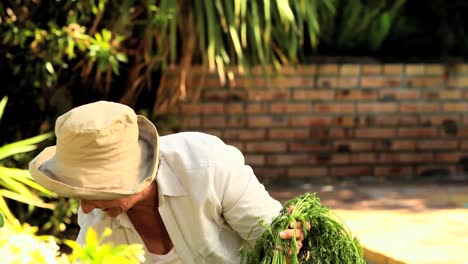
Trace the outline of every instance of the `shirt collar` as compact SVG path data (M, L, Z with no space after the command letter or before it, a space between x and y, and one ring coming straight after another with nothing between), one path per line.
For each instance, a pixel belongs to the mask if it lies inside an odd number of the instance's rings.
M187 194L186 190L183 187L179 179L177 174L173 171L166 160L162 156L160 166L157 172L156 180L158 188L158 192L160 196L183 196Z

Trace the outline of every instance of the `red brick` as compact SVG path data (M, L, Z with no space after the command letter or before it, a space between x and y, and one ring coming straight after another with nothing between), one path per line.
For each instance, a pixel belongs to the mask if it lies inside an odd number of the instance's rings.
M416 142L411 140L393 140L392 143L391 149L397 151L412 151L416 149Z
M375 167L374 172L375 176L391 176L389 177L396 176L412 176L413 174L413 170L411 166L407 166L395 165L393 166L379 166Z
M460 122L460 118L456 116L452 115L422 115L420 118L420 119L419 123L423 125L439 126L441 125L445 122L449 120L459 123Z
M358 78L348 78L342 77L338 79L338 84L337 88L353 88L358 86L359 82Z
M357 106L357 112L364 113L393 113L397 111L398 107L397 103L390 103L377 102L373 103L358 103Z
M186 129L189 128L197 128L201 126L201 119L198 117L184 117L181 122L181 126Z
M319 113L350 113L354 112L354 105L351 103L331 104L321 103L317 103L315 106L315 111Z
M337 151L340 149L345 148L349 148L349 151L353 152L366 151L370 151L374 149L374 143L373 141L353 140L337 140L333 143L335 151Z
M230 102L225 104L225 112L228 114L235 114L244 113L244 107L245 109L244 103L236 103Z
M202 93L201 99L205 101L236 101L245 100L247 97L247 92L246 90L238 89L205 89Z
M443 86L445 81L443 77L411 77L406 80L406 82L407 86L412 87L438 87Z
M329 137L332 139L339 139L350 138L354 137L354 129L346 128L331 128L330 130Z
M426 137L433 137L438 136L438 132L436 128L399 128L398 131L398 137L419 137L417 138Z
M224 110L224 104L222 103L205 103L201 105L201 113L204 114L221 114L225 113Z
M396 133L395 129L393 128L359 128L355 130L355 134L356 138L391 138L395 137Z
M461 144L460 148L465 151L468 150L468 140L463 140L462 142L461 140Z
M368 176L372 173L371 172L370 168L367 166L347 166L343 167L332 167L330 172L331 176L336 177L344 177L363 176Z
M460 99L462 96L462 94L460 90L440 90L439 92L438 90L439 98L442 99Z
M323 89L325 90L294 90L293 93L292 98L295 100L332 100L334 97L335 91L327 89Z
M250 127L270 127L287 126L288 124L288 119L286 118L281 117L265 116L251 116L253 117L248 117L247 122L247 126Z
M338 74L338 69L339 71L338 65L334 64L323 64L318 66L318 70L319 74L328 75L334 75Z
M228 128L240 128L245 127L246 123L246 118L243 116L227 115L226 117L226 121L225 126Z
M421 150L453 150L458 148L458 140L438 140L432 139L434 140L422 140L417 142L417 147Z
M388 98L393 98L396 100L412 100L419 99L420 93L420 91L416 90L403 90L397 89L399 90L392 89L388 89L390 90L382 90L381 89L379 98L381 99Z
M457 152L441 152L439 153L435 153L434 156L435 161L441 163L455 163L459 162L460 158L462 157L463 153Z
M280 75L287 75L285 76L292 75L297 75L297 70L298 72L299 67L301 67L301 65L295 66L288 65L284 65L280 68L278 69L277 74ZM260 72L258 73L262 74L264 73Z
M243 77L238 77L233 80L230 84L230 88L245 88L249 90L254 89L263 89L267 87L269 82L269 81L262 76L263 77L253 77L241 76Z
M320 77L317 82L318 89L319 88L335 88L339 87L339 78L335 77Z
M375 163L376 161L376 157L374 153L352 153L351 156L351 163L356 164L362 164Z
M274 155L269 155L268 154L266 163L269 165L274 165L278 166L278 165L282 166L303 165L303 164L312 165L317 163L315 157L311 157L310 155L304 154L272 154Z
M340 74L343 75L359 75L361 70L359 65L355 64L342 64L340 68Z
M294 152L314 152L327 151L331 149L331 146L328 144L321 144L320 142L314 141L312 142L302 142L300 143L292 142L288 144L289 148L289 151Z
M333 123L340 126L348 127L352 127L356 126L361 125L361 118L354 116L340 116L334 119L336 120Z
M290 122L291 126L324 126L329 125L333 122L331 117L325 117L305 116L291 116L290 118Z
M380 116L375 116L373 125L380 125L384 126L391 125L414 125L418 123L418 119L417 116L392 116L378 115Z
M351 162L351 158L349 154L343 154L340 153L336 154L332 154L330 158L331 159L324 162L322 163L335 164L348 164Z
M287 128L281 129L277 128L275 129L271 129L269 132L269 138L272 139L305 139L309 138L309 133L308 129L297 129Z
M262 102L258 103L250 103L246 105L246 110L245 110L247 114L265 114L270 112L270 104Z
M434 162L437 160L433 157L435 156L431 153L400 153L399 156L399 162L404 163L419 163L424 162L429 163Z
M204 116L202 119L202 126L205 128L217 128L224 127L226 126L226 122L225 117L218 117L208 116Z
M253 166L261 166L265 165L265 156L263 155L258 155L248 154L246 155L245 156L246 164Z
M386 79L383 78L379 76L375 76L377 77L361 77L361 84L360 84L362 88L375 88L382 87L386 86Z
M464 127L462 127L458 129L458 134L457 134L458 136L463 138L468 137L468 128Z
M456 76L458 77L450 77L448 80L448 85L451 87L461 88L468 87L468 77L460 77Z
M242 140L250 140L265 139L266 137L266 129L249 129L247 130L238 130L239 132L239 139ZM224 132L227 133L228 131Z
M287 172L285 168L255 168L254 171L256 175L261 181L264 180L268 181L269 180L273 180L278 178L285 177L287 176Z
M292 168L288 168L288 176L293 178L304 177L323 177L328 176L328 168L324 167L296 167Z
M383 65L383 73L387 75L401 75L403 72L403 65L399 64L385 64L387 65Z
M253 153L251 152L260 153L271 153L286 152L287 148L287 144L283 142L247 142L245 148L248 153Z
M256 65L258 66L253 66L249 71L250 74L255 75L262 75L266 74L269 75L273 73L274 71L273 67L269 66L263 67L265 66ZM282 69L286 68L284 67L280 68Z
M425 74L425 70L426 66L422 64L409 64L411 65L406 65L405 71L406 75L423 75Z
M223 138L223 131L220 129L203 129L202 132L210 134L218 137ZM238 145L242 143L240 142L233 142L228 144L238 144Z
M386 152L382 153L376 153L376 162L380 164L393 163L398 163L399 161L399 155L396 153L389 153Z
M180 106L181 110L181 114L182 113L185 115L197 115L201 113L202 113L202 106L201 104L191 103L189 104L183 104Z
M445 67L441 65L437 64L428 64L430 65L426 65L426 74L429 75L443 75L445 72Z
M274 100L286 100L290 98L290 93L288 88L288 90L268 89L257 89L253 90L249 90L248 98L251 100L257 101Z
M301 74L312 75L317 73L318 71L317 65L300 65L296 70L297 74Z
M274 113L306 113L311 112L312 108L312 105L307 103L272 103L271 106L271 112Z
M283 88L283 89L287 88L302 87L312 87L314 83L314 79L310 77L304 76L305 77L299 76L288 76L284 77L277 77L273 79L268 83L267 87L271 87L271 89L276 90L279 88Z
M451 71L454 73L462 74L467 73L468 73L468 66L467 64L459 63L451 67Z
M468 103L462 102L456 102L452 103L444 103L443 106L442 111L445 112L457 112L466 113L468 110Z
M339 100L375 100L377 97L377 93L375 90L367 89L364 89L360 90L341 90L336 92L336 99Z
M403 113L430 113L439 112L440 110L440 105L436 103L401 103L400 106L400 112Z
M365 64L367 65L362 65L361 71L363 75L379 74L382 73L382 65L378 64Z

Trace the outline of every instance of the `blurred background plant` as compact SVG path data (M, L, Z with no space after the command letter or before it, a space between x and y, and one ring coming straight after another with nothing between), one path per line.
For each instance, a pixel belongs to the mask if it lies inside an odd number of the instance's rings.
M32 213L35 207L54 209L54 205L43 200L43 197L53 198L55 195L38 184L33 180L28 170L11 167L7 167L8 162L7 159L13 160L21 154L37 149L37 144L51 137L53 135L48 133L8 144L3 145L0 149L0 213L5 216L5 221L10 224L14 225L19 224L15 216L11 211L6 199L26 204L27 206L26 210L17 210L16 213L21 215L24 221ZM3 114L7 101L7 96L0 101L0 120Z
M103 234L97 234L93 229L89 229L86 235L86 245L83 246L71 240L64 241L72 250L70 253L62 252L57 243L62 243L62 241L51 235L39 235L37 227L26 224L16 224L12 225L8 223L4 225L4 218L0 212L0 254L2 257L2 263L7 264L71 264L75 263L100 264L110 263L133 264L143 263L146 255L142 245L138 244L126 245L114 245L104 240L112 233L110 229L106 229Z
M1 119L0 145L17 141L30 146L40 142L39 137L25 143L19 140L52 131L54 119L74 106L102 99L122 102L151 118L165 121L156 124L161 131L177 129L177 121L159 114L179 100L184 100L194 87L186 85L192 64L217 72L222 83L229 84L237 73L248 73L252 67L260 66L265 73L283 66L305 63L329 56L366 56L381 60L422 59L468 55L468 38L466 33L468 4L464 1L423 0L296 0L218 0L212 1L160 0L102 0L80 1L11 0L0 2L0 72L2 82L0 96L7 95L9 100L5 110L10 113ZM46 206L55 205L53 213L48 209L41 212L30 209L31 205L18 204L13 212L20 220L39 221L50 218L50 223L40 227L48 232L62 232L64 225L74 224L71 217L76 211L78 202L44 197L45 193L35 190L36 195L45 201ZM12 153L9 158L1 161L4 167L24 169L35 151ZM166 79L163 73L168 67L176 70L177 78ZM14 178L27 179L25 171L15 171ZM11 191L11 187L2 185L2 189Z

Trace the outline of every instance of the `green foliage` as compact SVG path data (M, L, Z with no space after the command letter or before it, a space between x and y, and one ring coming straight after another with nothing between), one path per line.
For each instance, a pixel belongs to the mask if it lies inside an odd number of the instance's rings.
M51 137L51 133L40 135L35 137L4 145L0 149L0 213L4 215L6 222L15 223L16 219L10 210L5 200L5 198L11 199L19 202L28 204L39 207L53 209L54 207L52 204L44 202L41 197L54 197L54 194L38 184L34 181L27 170L5 167L2 163L5 159L15 155L31 151L37 149L37 144ZM2 116L8 99L5 96L0 102L0 120Z
M4 217L2 213L0 213L0 228L2 228L4 226L5 222Z
M274 218L271 224L260 223L266 230L257 240L253 250L245 246L241 251L242 263L251 264L285 264L290 252L297 252L297 242L295 236L290 240L284 240L280 238L279 233L284 230L289 228L290 223L295 223L299 222L302 224L304 235L303 245L298 255L292 254L289 258L291 264L306 263L331 263L364 264L363 251L361 246L357 238L353 236L339 218L333 214L330 210L321 204L320 200L315 194L305 193L286 202L283 209L278 216ZM306 227L306 222L310 222L311 228L309 232ZM294 208L292 212L287 211L293 206Z
M79 205L79 200L70 198L58 197L60 198L55 199L50 202L54 205L54 209L51 215L47 215L47 219L43 219L38 217L41 222L38 222L37 225L41 225L41 231L55 236L59 236L65 232L69 226L74 224L75 217L78 211ZM33 222L33 219L30 219L29 222Z
M100 238L92 228L87 231L85 245L83 246L74 241L70 240L65 241L66 244L72 248L73 252L70 257L71 263L94 264L112 264L116 263L127 264L137 264L144 261L144 250L142 244L122 245L114 246L109 243L104 243L104 240L112 234L111 229L107 228Z
M104 239L111 234L111 230L107 229L102 236L98 236L94 229L89 229L86 236L86 245L81 245L72 240L65 241L74 251L69 255L60 253L57 243L58 239L52 236L37 236L37 227L26 224L22 225L6 226L0 228L0 254L2 257L2 263L7 264L14 264L18 263L31 264L111 264L117 263L128 264L137 264L145 261L143 246L139 244L112 246L114 245L104 242Z
M307 1L303 0L295 1L282 0L268 1L227 0L223 1L194 1L195 19L198 45L202 59L207 63L210 69L217 69L222 72L227 65L239 65L242 70L252 65L272 65L278 67L284 64L295 64L302 53L305 39L309 39L311 46L316 47L321 31L320 19L334 17L336 5L336 0L327 0L323 1L315 0Z
M383 0L372 1L358 0L342 0L339 5L340 6L339 13L336 20L329 20L324 26L325 30L323 36L323 40L330 45L336 46L337 50L342 50L353 49L361 47L367 47L369 51L373 51L377 50L388 36L395 20L406 0L389 1Z

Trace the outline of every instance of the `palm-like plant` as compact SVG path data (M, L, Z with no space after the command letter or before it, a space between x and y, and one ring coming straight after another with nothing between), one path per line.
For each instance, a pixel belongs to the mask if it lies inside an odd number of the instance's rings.
M43 201L42 197L54 197L55 194L45 189L34 181L27 170L22 169L5 167L3 163L4 160L15 155L31 151L37 148L36 144L45 140L51 137L52 133L47 133L27 139L4 145L0 149L0 214L4 215L6 224L19 224L16 218L12 213L9 208L5 198L11 199L19 202L39 207L53 209L53 205ZM0 120L2 116L7 102L7 97L4 97L0 102Z

